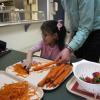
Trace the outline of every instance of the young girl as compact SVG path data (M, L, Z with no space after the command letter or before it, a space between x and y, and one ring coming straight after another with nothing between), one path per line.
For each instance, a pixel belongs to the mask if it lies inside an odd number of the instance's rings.
M61 20L57 21L53 20L48 20L50 21L46 21L42 24L41 28L42 34L42 38L43 40L39 42L28 51L26 61L26 65L30 65L32 62L32 56L35 52L40 51L41 51L41 53L40 57L42 57L48 59L54 60L60 52L61 50L65 48L65 42L66 34L66 30Z

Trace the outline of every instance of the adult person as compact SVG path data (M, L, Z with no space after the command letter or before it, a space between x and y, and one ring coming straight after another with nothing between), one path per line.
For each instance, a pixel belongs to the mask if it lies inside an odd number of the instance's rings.
M71 39L64 50L60 53L56 59L56 60L60 61L57 63L60 63L66 61L70 61L71 57L71 53L74 52L76 56L77 57L85 59L90 61L97 62L99 61L100 53L100 0L61 0L61 3L64 9L65 13L65 18L68 18L69 22L69 29L70 33L72 37L70 37Z

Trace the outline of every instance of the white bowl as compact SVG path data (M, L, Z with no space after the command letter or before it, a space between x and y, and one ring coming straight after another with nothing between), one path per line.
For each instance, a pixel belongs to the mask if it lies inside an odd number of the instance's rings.
M87 91L97 95L97 94L100 95L100 84L96 84L88 83L80 79L80 77L87 77L87 76L91 78L94 77L91 75L95 72L100 72L100 64L88 61L84 62L82 62L77 65L73 67L73 71L74 75L75 76L77 81L81 87Z

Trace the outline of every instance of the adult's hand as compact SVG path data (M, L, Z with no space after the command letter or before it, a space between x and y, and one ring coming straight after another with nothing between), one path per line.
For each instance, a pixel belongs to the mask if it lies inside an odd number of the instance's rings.
M70 62L71 58L71 53L69 49L68 48L64 48L61 52L57 57L56 60L58 64L63 63L65 63Z

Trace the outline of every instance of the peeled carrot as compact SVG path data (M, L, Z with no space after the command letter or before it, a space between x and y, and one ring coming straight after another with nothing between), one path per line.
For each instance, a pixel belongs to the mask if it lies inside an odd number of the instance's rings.
M65 64L61 64L61 65L54 67L56 68L52 71L51 76L48 77L51 81L53 77L54 78L59 71L65 66Z
M50 87L49 88L53 87L53 83L51 82L50 82L46 84L46 87Z
M48 81L49 83L49 77L50 77L52 73L55 68L52 68L48 74L47 73L46 77L43 78L38 84L38 86L43 87Z
M39 87L43 87L45 85L46 81L47 76L46 78L45 76L45 78L41 80L38 84Z
M0 90L0 100L27 100L29 99L28 92L28 83L26 82L16 82L18 83L5 84ZM24 98L25 98L26 99L24 99Z
M22 76L27 75L28 74L26 70L23 68L22 64L15 64L14 66L13 64L14 72L18 73L17 74L17 75Z
M62 69L58 71L58 73L54 76L56 77L51 78L51 80L52 82L60 76L65 70L65 66L63 67L62 68Z
M56 77L55 76L57 73L65 64L62 64L62 65L54 67L55 68L52 68L45 78L38 83L38 86L42 87L47 83L51 81L52 77Z
M34 69L34 71L38 71L44 69L53 64L57 64L56 63L55 61L52 61L48 63L40 66L36 66Z
M49 81L48 82L47 84L46 82L46 86L50 88L50 87L54 86L52 84L52 78L54 78L59 71L63 68L64 64L62 64L62 65L54 67L48 76L49 77L47 77Z
M67 68L66 69L54 82L53 81L53 85L56 86L60 84L65 78L69 73L71 71L71 67Z
M58 85L62 82L72 69L73 68L69 65L62 64L58 66L52 68L45 78L38 83L38 86L43 87L45 85L50 88Z
M46 86L50 88L54 86L53 83L64 71L72 67L69 65L65 65L67 66L61 67L63 68L59 70L59 72L54 76L56 77L51 78L51 82L49 82ZM71 70L70 69L70 71L71 71Z

